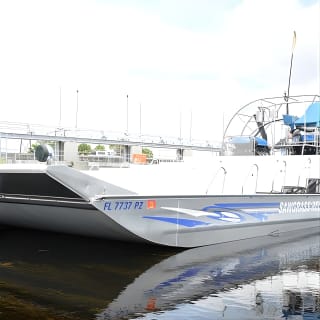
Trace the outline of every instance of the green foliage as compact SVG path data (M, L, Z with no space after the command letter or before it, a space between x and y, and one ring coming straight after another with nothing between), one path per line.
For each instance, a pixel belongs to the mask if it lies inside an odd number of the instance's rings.
M81 144L79 144L78 148L78 152L82 154L87 154L91 153L91 146L89 144L83 143Z
M105 151L105 146L103 145L97 145L95 148L96 151Z
M120 145L111 145L109 146L110 150L113 150L116 154L120 155L124 153L125 147L126 146Z
M36 148L40 145L46 144L47 145L51 146L54 151L55 149L55 142L49 141L50 142L46 141L37 141L37 142L32 144L30 148L29 146L28 153L35 153Z
M153 159L153 153L150 149L146 148L142 148L142 154L145 154L149 160L152 159Z
M115 151L119 149L120 145L111 145L108 147L112 150L116 150Z
M31 146L30 148L29 146L28 153L34 153L36 149L40 144L41 143L36 142L38 143L33 143Z

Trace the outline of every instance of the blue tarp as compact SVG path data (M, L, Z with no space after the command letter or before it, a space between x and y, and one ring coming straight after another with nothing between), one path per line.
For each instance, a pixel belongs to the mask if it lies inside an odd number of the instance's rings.
M266 140L262 138L258 137L244 136L233 136L230 142L236 144L247 144L252 143L253 139L256 143L256 145L261 146L266 146L268 145Z
M284 124L290 126L291 129L295 129L294 128L295 121L299 118L298 117L290 115L283 115L283 118Z
M295 121L295 125L297 128L306 126L307 127L320 127L320 102L314 102L309 106L304 115Z
M249 136L232 136L230 140L231 143L238 144L248 144L252 142L253 138Z
M255 140L258 146L268 146L267 141L264 139L259 137L255 137Z
M306 134L308 135L301 135L300 137L300 141L305 142L311 142L315 141L316 137L315 139L315 135L311 134Z

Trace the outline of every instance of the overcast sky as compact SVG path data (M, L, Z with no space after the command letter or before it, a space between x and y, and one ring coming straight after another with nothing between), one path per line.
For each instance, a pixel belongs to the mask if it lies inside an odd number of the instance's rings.
M181 128L183 136L197 138L214 140L221 138L223 122L245 103L264 97L281 96L287 87L294 29L297 35L293 64L290 94L320 94L319 62L320 56L320 0L302 0L133 0L0 0L0 93L1 121L27 122L74 127L76 122L76 110L78 97L78 128L87 128L118 131L127 131L127 102L128 104L128 131L139 133L141 124L142 133L169 136L179 136Z

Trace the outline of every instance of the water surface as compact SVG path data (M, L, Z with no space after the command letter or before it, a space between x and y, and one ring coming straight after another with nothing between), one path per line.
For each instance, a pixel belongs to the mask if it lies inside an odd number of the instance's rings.
M0 231L0 319L100 319L249 319L320 319L320 272L319 268L320 250L320 241L319 228L307 236L302 234L287 234L276 238L266 237L186 250L180 250L163 247L131 244L44 232L13 229L6 229Z

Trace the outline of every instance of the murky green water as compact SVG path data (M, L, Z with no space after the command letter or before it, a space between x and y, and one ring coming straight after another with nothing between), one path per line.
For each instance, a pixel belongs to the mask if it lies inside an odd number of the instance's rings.
M318 231L307 237L301 235L294 237L288 235L277 238L264 238L182 251L162 247L128 244L42 232L4 229L0 233L0 319L12 320L27 319L129 319L137 318L154 319L320 319L320 271L319 267L320 251L320 236Z

